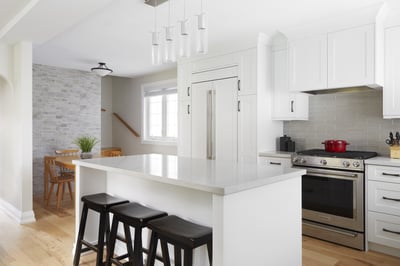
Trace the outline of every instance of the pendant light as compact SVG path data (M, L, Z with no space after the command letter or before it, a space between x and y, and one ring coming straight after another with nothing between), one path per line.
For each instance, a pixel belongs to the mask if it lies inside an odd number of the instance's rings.
M207 27L206 14L203 10L203 0L199 0L201 1L201 6L200 13L197 17L196 39L196 52L200 54L206 54L208 51L208 32Z
M174 31L174 27L170 25L171 9L171 4L172 0L168 0L168 24L165 28L165 36L164 55L164 62L168 63L177 61L176 60L175 41Z
M186 17L186 0L183 0L183 20L179 21L180 25L179 46L180 47L179 54L182 57L190 57L190 50L191 50L189 30L189 22L187 18Z
M157 65L161 64L161 57L160 48L159 37L159 33L157 30L157 0L156 1L156 3L154 7L154 30L152 33L152 63L153 65Z

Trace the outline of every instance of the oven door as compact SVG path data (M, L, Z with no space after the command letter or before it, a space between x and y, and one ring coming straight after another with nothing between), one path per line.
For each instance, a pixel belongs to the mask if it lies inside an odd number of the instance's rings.
M307 173L302 176L302 215L304 219L343 228L350 229L360 232L364 232L364 173L356 172L331 170L311 168L307 168Z

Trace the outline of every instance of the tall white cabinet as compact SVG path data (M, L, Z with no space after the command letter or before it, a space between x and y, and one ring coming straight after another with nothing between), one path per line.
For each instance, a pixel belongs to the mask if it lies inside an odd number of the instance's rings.
M385 29L385 85L383 91L383 114L384 118L400 118L400 54L400 26L396 26Z
M283 125L281 121L272 121L273 90L272 85L272 60L271 47L268 43L269 39L264 36L259 38L257 47L219 56L211 56L178 62L178 71L179 117L178 155L183 156L252 162L257 162L258 152L265 150L275 150L278 137L282 135ZM213 144L206 136L212 135ZM210 115L210 111L216 115Z

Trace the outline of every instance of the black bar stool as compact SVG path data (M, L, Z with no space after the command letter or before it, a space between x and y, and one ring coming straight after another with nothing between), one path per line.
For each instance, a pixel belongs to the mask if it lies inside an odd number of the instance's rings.
M115 206L109 210L113 215L113 219L110 236L110 240L107 252L107 265L117 264L118 265L133 265L137 266L139 265L143 266L143 257L142 234L142 229L147 226L147 224L150 220L162 217L167 215L168 213L149 208L138 203L133 202ZM115 244L117 239L127 242L126 243L128 253L114 258L114 252ZM124 240L118 237L117 234L119 222L123 222L125 236ZM134 249L132 249L132 240L130 231L130 227L135 227L134 242ZM124 258L129 258L129 262L121 262Z
M176 216L171 215L148 222L148 228L152 230L149 254L147 264L147 266L153 266L155 261L157 245L159 239L161 243L164 266L170 266L170 262L167 245L168 243L174 245L174 252L175 266L181 266L181 249L184 249L184 266L192 266L193 254L193 249L206 244L207 246L210 265L212 265L212 229L208 227L199 225L185 220Z
M97 252L96 265L98 266L103 265L104 237L106 234L106 242L108 245L109 239L109 235L110 231L109 226L109 208L119 204L127 203L130 201L114 197L105 193L98 193L100 194L87 195L82 197L81 200L84 202L81 218L75 251L74 259L73 264L75 266L79 265L80 257L81 253L91 250ZM85 240L84 241L84 236L87 218L89 209L97 212L100 214L99 225L98 237L98 241L96 245L94 245ZM84 249L83 245L87 246Z

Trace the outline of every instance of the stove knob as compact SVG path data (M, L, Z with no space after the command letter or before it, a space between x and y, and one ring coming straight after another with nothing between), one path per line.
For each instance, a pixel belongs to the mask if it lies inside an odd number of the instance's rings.
M294 157L296 158L293 158L293 163L298 163L299 162L299 158L298 157Z
M327 165L327 161L324 159L323 159L319 162L323 165Z
M307 161L305 159L301 159L300 162L300 163L305 164Z
M351 164L347 161L343 161L342 165L344 166L342 167L348 168L350 165Z
M357 168L360 167L360 162L358 161L354 161L353 164L353 166Z

